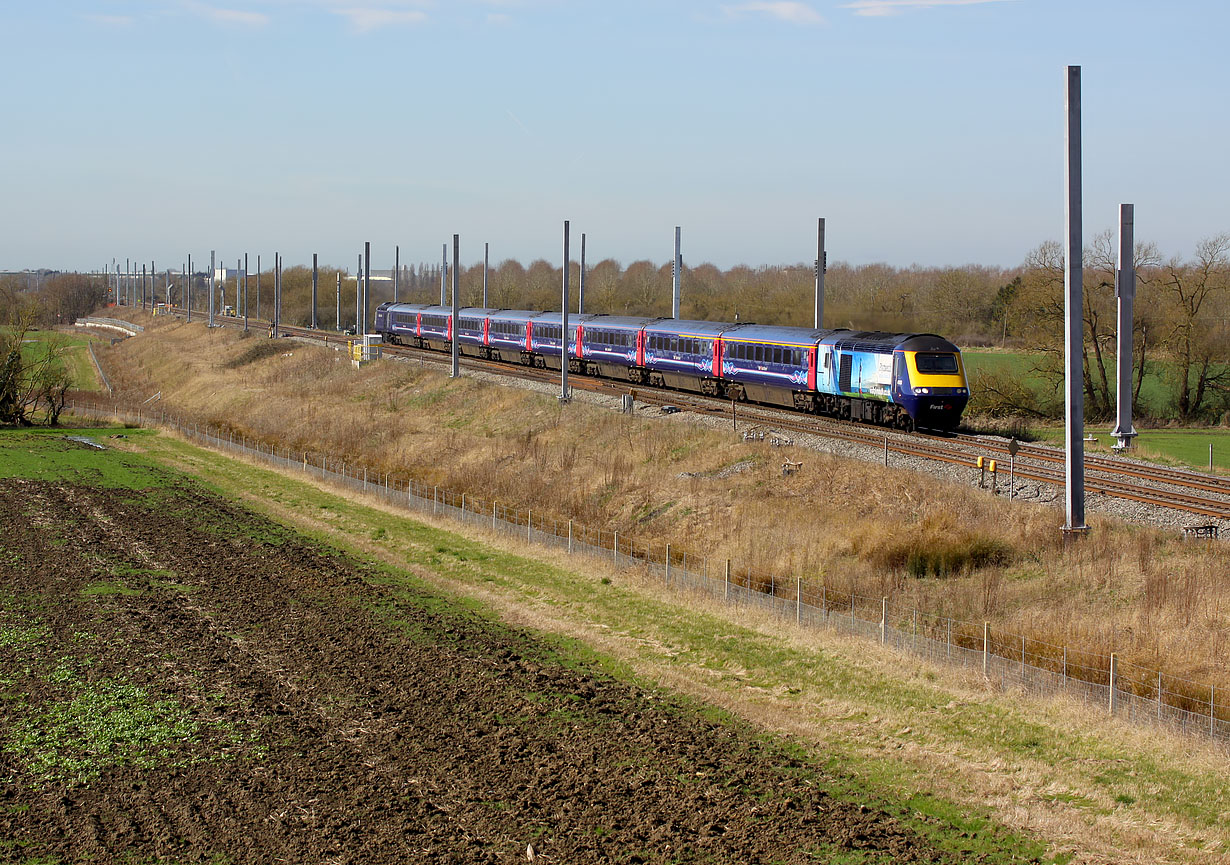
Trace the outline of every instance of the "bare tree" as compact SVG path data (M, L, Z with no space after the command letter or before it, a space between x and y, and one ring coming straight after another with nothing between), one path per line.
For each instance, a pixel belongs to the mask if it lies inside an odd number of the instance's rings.
M0 424L27 426L34 425L40 405L45 409L44 420L49 426L56 423L63 408L66 394L72 382L66 363L67 340L56 336L27 344L29 334L35 329L35 323L43 312L39 304L27 302L7 291L4 306L7 311L8 325L0 329Z
M1175 364L1175 407L1180 419L1185 421L1195 418L1207 409L1206 400L1211 390L1220 390L1230 384L1230 350L1224 338L1224 318L1219 329L1214 315L1225 315L1226 303L1230 301L1230 232L1203 240L1198 244L1194 260L1187 263L1174 258L1165 264L1157 281L1168 315L1166 342Z

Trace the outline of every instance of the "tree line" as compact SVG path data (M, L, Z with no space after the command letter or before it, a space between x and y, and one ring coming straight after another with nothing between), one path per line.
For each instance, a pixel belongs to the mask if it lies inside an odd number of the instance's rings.
M1000 347L1028 353L1034 386L1020 374L987 376L974 383L976 410L994 415L1062 416L1064 277L1063 249L1057 242L1044 242L1014 269L979 266L939 267L834 264L826 270L824 326L859 331L938 332L964 348ZM1154 243L1136 244L1137 297L1135 303L1133 377L1138 414L1190 422L1215 421L1230 412L1230 232L1200 241L1193 256L1164 258ZM721 268L705 263L683 270L680 315L686 319L812 326L815 277L811 264ZM1084 384L1088 420L1113 418L1115 405L1116 247L1112 232L1097 235L1084 252ZM671 315L671 266L642 260L626 265L608 258L585 268L585 312L651 317ZM562 275L559 265L540 259L526 265L509 258L486 271L488 307L554 311L560 307ZM87 314L103 302L107 288L96 278L66 274L44 278L37 291L0 291L0 305L22 298L37 310L34 321L47 325ZM317 322L323 328L351 329L356 326L356 279L348 270L325 266L318 271ZM306 326L312 321L311 267L295 266L282 270L282 322ZM401 268L397 299L410 302L440 302L441 264L420 264ZM266 321L272 314L274 275L268 271L248 276L248 315ZM481 261L456 273L460 305L475 307L483 303L484 269ZM207 273L192 276L194 308L204 312L208 303ZM1164 381L1166 397L1146 404L1139 400L1147 376ZM394 296L391 278L371 282L370 309ZM225 302L243 313L243 300L232 281L220 289L216 310ZM581 277L578 262L570 263L571 310L578 310ZM172 300L182 305L185 292L182 277L173 285ZM156 300L166 300L160 280Z

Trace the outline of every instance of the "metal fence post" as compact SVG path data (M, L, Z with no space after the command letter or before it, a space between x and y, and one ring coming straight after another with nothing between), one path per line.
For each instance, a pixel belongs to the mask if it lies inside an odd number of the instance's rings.
M801 577L796 577L796 625L801 625Z
M882 598L881 634L881 643L886 645L887 639L887 597Z
M725 562L724 589L724 600L729 600L729 595L730 579L731 563L731 559L726 559Z
M670 569L671 561L671 545L667 542L665 553L665 580L668 585L671 579Z
M616 567L618 566L618 530L614 531L613 548L613 560Z
M1115 683L1117 668L1117 658L1115 653L1110 654L1109 679L1109 714L1114 715L1116 708Z
M989 678L989 622L984 622L983 657L983 673L985 678Z
M570 518L568 522L568 553L569 555L573 554L573 520Z
M1159 670L1158 675L1158 697L1157 717L1160 722L1162 715L1163 693L1163 676L1162 671Z

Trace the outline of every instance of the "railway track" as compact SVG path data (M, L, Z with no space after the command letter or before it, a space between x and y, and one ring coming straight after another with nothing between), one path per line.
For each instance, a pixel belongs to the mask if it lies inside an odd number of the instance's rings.
M1014 457L1006 440L981 436L911 434L755 405L740 404L688 392L639 387L623 382L572 374L569 379L571 389L616 397L631 393L638 403L662 407L673 406L702 416L732 418L732 424L775 431L785 437L789 433L819 436L905 456L937 461L977 471L978 458L995 459L1000 473L1006 467L1012 483L1021 481L1048 485L1061 490L1065 485L1065 455L1061 449L1019 442ZM1085 491L1230 523L1230 479L1125 459L1085 455ZM558 383L560 373L464 356L459 361L465 368L544 383ZM282 325L278 326L281 333L334 346L351 338L336 332ZM445 362L441 353L404 346L383 345L384 355ZM231 326L243 324L243 318L215 316L215 320ZM249 318L249 328L269 329L269 322Z

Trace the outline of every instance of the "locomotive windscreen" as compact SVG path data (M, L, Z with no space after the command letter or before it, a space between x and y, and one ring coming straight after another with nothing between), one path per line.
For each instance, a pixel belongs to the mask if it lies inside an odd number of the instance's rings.
M916 355L916 365L919 373L946 374L955 374L959 372L956 354L923 353L921 352Z

